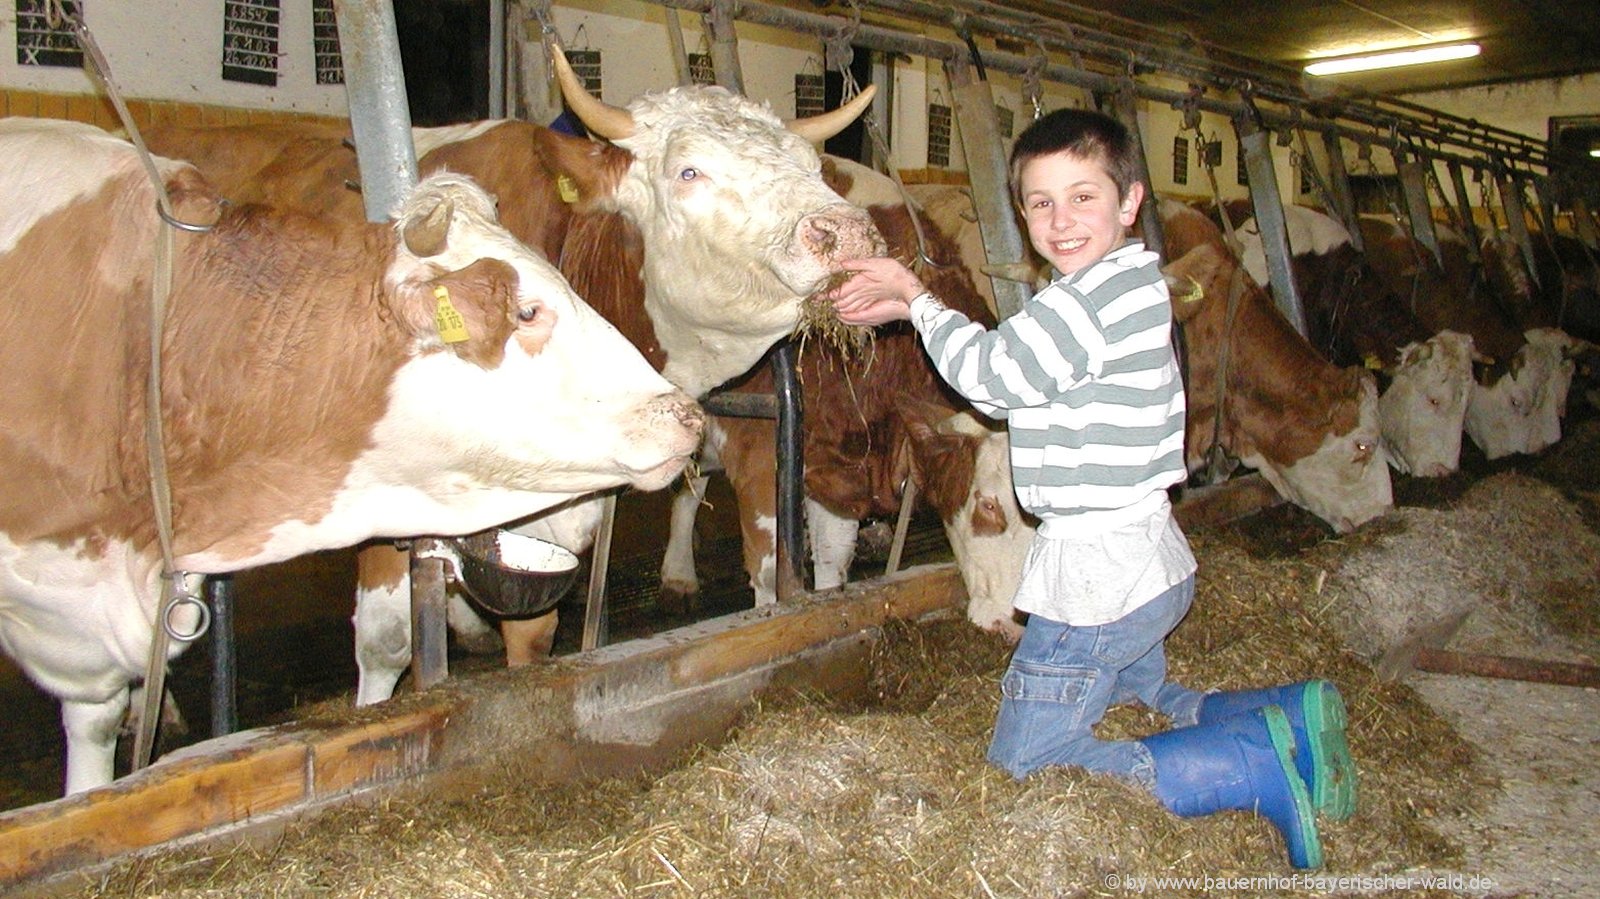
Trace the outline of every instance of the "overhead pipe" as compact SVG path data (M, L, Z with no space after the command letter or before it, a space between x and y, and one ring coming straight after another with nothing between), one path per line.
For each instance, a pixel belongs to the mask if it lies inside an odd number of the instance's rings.
M855 45L885 52L919 56L942 63L966 54L966 47L948 41L913 35L895 29L863 23L855 25L839 18L769 5L751 0L740 0L733 13L739 20L805 33L825 38L851 27ZM1335 114L1384 131L1392 126L1414 126L1423 132L1416 135L1438 145L1447 143L1467 147L1475 153L1539 164L1544 154L1466 144L1422 127L1420 123L1389 116L1354 117L1345 105ZM1138 83L1135 90L1138 97L1178 107L1191 100L1201 109L1231 118L1246 111L1242 102L1209 97L1192 98L1188 93ZM1328 121L1312 121L1267 110L1258 110L1265 128L1299 127L1323 133L1334 133L1362 144L1378 141L1377 131L1367 131ZM1053 82L1103 93L1113 91L1126 75L1113 76L1057 64L1047 64L1040 76ZM1038 60L993 50L985 55L986 68L1019 76L1038 69ZM1421 150L1423 156L1444 161L1454 159L1478 169L1488 168L1490 161L1437 149ZM658 5L701 12L711 9L714 0L645 0ZM1296 100L1293 105L1311 110L1318 105L1316 101Z
M1097 20L1116 19L1141 35L1137 38L1115 35L1073 22L1019 11L981 0L950 0L936 4L925 0L865 0L865 5L941 25L957 19L967 28L1033 42L1042 41L1063 52L1091 54L1118 68L1137 67L1159 70L1190 82L1204 82L1218 88L1232 89L1247 85L1256 98L1298 107L1337 107L1345 116L1383 130L1397 123L1411 123L1411 130L1432 139L1455 132L1471 135L1478 152L1513 153L1537 164L1547 164L1544 144L1516 132L1433 110L1416 104L1359 91L1343 90L1336 96L1313 98L1299 85L1304 76L1300 72L1203 44L1205 55L1197 55L1182 48L1201 44L1186 34L1167 32L1103 12L1083 10L1061 2L1054 5ZM1157 47L1148 40L1148 34L1168 35L1175 46ZM1394 105L1400 112L1385 110L1374 104ZM1066 27L1067 35L1051 32ZM1476 147L1478 140L1489 146ZM1416 119L1425 114L1427 122Z

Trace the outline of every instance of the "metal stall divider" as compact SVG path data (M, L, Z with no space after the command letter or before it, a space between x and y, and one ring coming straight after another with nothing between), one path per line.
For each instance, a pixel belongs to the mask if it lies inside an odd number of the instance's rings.
M1532 279L1542 290L1543 284L1538 272L1521 189L1521 182L1514 167L1503 164L1496 169L1495 179L1502 206L1506 212L1508 230L1520 248Z
M1323 131L1322 137L1329 168L1328 177L1332 198L1331 210L1345 226L1353 246L1358 252L1365 253L1364 240L1362 236L1359 217L1349 179L1348 168L1345 161L1341 134L1331 131Z
M1244 150L1250 196L1266 259L1270 286L1276 305L1299 334L1305 337L1307 329L1302 303L1293 277L1284 210L1272 158L1271 141L1272 133L1264 127L1261 115L1247 93L1245 97L1246 110L1233 118L1235 131Z
M1394 151L1397 171L1401 188L1401 194L1410 231L1415 239L1430 252L1436 264L1442 266L1442 252L1434 226L1424 173L1424 163L1396 146Z
M1461 227L1469 249L1469 258L1481 265L1482 257L1482 236L1472 212L1470 204L1470 196L1467 189L1462 166L1458 161L1449 160L1447 166L1460 214Z

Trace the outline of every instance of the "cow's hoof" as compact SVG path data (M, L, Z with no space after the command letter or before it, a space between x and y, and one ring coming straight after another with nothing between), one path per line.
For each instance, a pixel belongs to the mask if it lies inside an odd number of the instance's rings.
M657 601L658 610L669 616L680 617L690 614L697 610L699 594L698 585L690 583L664 581L661 585Z

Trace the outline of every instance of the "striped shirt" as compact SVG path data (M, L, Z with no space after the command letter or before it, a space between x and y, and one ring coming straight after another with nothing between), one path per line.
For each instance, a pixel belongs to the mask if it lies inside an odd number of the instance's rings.
M1045 578L1043 584L1026 569L1016 607L1070 624L1102 624L1133 610L1194 571L1194 560L1172 517L1165 489L1186 477L1183 452L1185 399L1171 339L1171 310L1157 255L1132 240L1094 264L1053 282L991 331L924 294L911 302L911 318L939 374L982 412L1008 421L1014 489L1022 507L1040 519L1039 540L1068 541L1048 553L1055 563L1071 563L1078 576ZM1050 595L1027 597L1041 589Z

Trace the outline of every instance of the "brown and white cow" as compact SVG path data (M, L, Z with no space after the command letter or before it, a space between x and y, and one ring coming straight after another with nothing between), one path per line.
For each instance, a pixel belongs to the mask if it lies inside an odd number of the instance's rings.
M1261 472L1280 494L1343 533L1387 512L1393 505L1392 486L1380 439L1377 388L1373 373L1359 366L1339 367L1330 362L1290 325L1267 295L1228 250L1218 226L1200 212L1170 199L1159 200L1171 275L1195 282L1202 289L1197 296L1173 296L1174 317L1182 326L1187 354L1188 410L1186 452L1191 471L1200 469L1218 442L1233 457ZM1227 360L1223 390L1218 390L1223 360ZM1217 425L1218 402L1222 407L1221 427Z
M463 176L435 174L412 190L392 225L314 218L253 205L224 205L192 166L161 159L159 166L180 220L214 224L207 233L176 233L162 353L162 414L171 488L173 563L190 577L265 564L378 536L468 533L544 509L570 496L623 484L656 490L676 478L699 442L704 417L694 400L660 376L612 326L581 301L551 265L496 224L492 197ZM0 124L0 363L0 479L0 643L34 681L61 700L68 748L66 790L77 792L111 780L116 735L132 682L145 672L162 567L144 445L151 292L157 231L155 192L131 145L87 125L9 118Z
M815 589L829 589L844 584L856 550L859 521L870 516L895 516L905 475L915 474L920 496L941 498L934 506L943 518L969 594L968 615L975 624L1015 637L1020 632L1012 618L1010 589L998 594L1011 561L980 542L992 538L1015 539L1020 521L1005 469L1004 503L978 496L995 485L974 483L974 445L946 460L963 465L913 465L914 435L929 435L951 416L970 407L939 379L910 325L902 323L877 329L869 349L854 359L816 340L802 349L799 370L804 410L806 519ZM759 605L776 601L775 427L767 420L713 417L706 440L725 470L738 498L746 568ZM905 200L889 178L855 162L830 157L825 163L826 176L843 197L870 210L892 253L911 260L923 254L939 265L918 267L923 281L948 304L979 321L994 322L952 240L926 220L920 224L926 244L920 248ZM677 498L662 572L664 594L691 594L697 589L691 539L696 493L686 489ZM740 389L770 389L770 372L759 368Z
M1470 335L1455 331L1430 329L1412 314L1408 304L1396 297L1355 248L1345 227L1327 214L1300 205L1284 208L1293 271L1306 320L1308 340L1338 366L1363 365L1381 372L1388 381L1379 398L1379 423L1388 461L1397 471L1427 477L1444 476L1458 469L1463 426L1472 384L1473 345ZM1257 284L1268 284L1268 272L1260 231L1252 217L1237 227L1241 262Z
M876 252L882 243L865 212L842 201L821 179L819 158L811 145L842 129L865 109L872 92L821 116L784 123L768 107L714 87L679 88L642 95L625 109L602 105L584 91L559 58L557 68L569 105L604 142L573 137L525 122L501 120L413 130L420 172L446 169L467 173L496 195L507 230L555 258L575 289L612 322L672 381L697 396L751 368L775 342L797 328L802 301L825 283L837 260ZM360 199L343 185L356 180L355 155L342 144L344 128L309 125L229 128L152 127L146 137L154 147L190 158L228 193L360 217ZM358 703L387 698L409 657L409 585L403 560L378 546L361 552L357 613ZM523 530L582 552L592 539L596 505L562 511L560 520L527 523ZM535 623L510 624L521 632L510 650L524 659L548 647L556 621L553 613Z
M1443 266L1390 216L1362 215L1363 239L1369 261L1394 294L1408 304L1418 319L1435 328L1445 328L1472 335L1475 350L1492 362L1478 367L1464 422L1464 430L1490 460L1516 453L1536 453L1560 439L1561 399L1572 376L1569 341L1556 340L1546 331L1536 343L1529 340L1529 325L1520 321L1510 304L1493 294L1482 270L1470 262L1464 242L1453 229L1437 224Z

